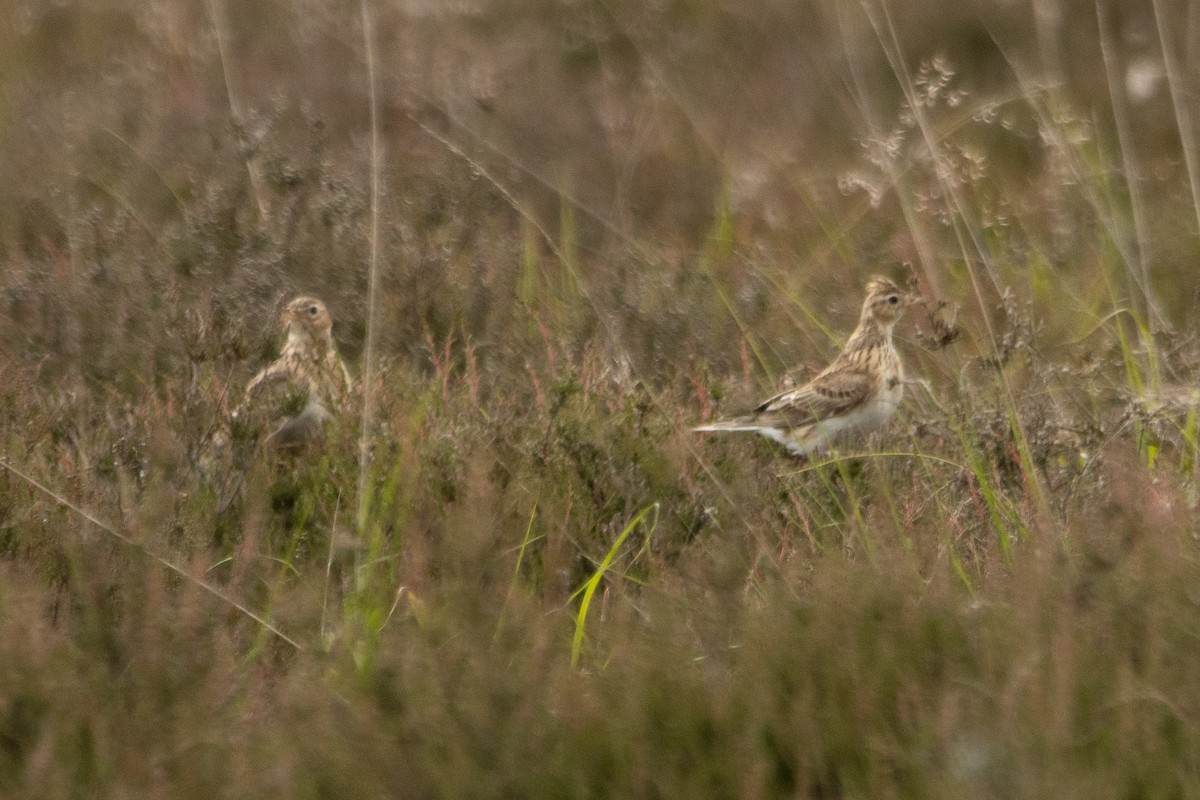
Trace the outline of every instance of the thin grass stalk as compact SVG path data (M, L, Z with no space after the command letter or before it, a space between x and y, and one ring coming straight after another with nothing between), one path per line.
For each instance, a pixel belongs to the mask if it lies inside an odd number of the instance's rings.
M543 188L556 192L573 207L616 237L643 260L652 261L652 255L645 245L603 212L574 194L563 191L558 180L532 163L521 160L512 150L504 147L478 130L467 125L442 102L438 98L423 93L409 81L404 81L407 89L420 103L413 104L423 109L437 109L441 121L470 138L470 143L502 160L504 167L527 177ZM491 184L520 215L530 220L550 248L558 255L556 242L542 224L536 220L528 207L517 199L510 189L477 159L473 157L460 145L431 125L423 112L403 111L404 117L432 139L469 165ZM356 55L360 54L359 43L341 35L335 30L325 26L324 33ZM386 70L376 63L373 70L402 81L406 76L398 72Z
M259 168L249 148L245 128L246 116L234 85L228 48L229 35L225 23L225 16L217 6L218 0L206 0L206 6L208 10L218 48L218 56L221 63L222 77L233 123L237 131L240 145L252 192L255 198L256 206L261 218L266 218L269 212L269 204L266 197Z
M841 538L837 543L839 548L844 548L849 535L846 531L852 515L845 500L832 478L834 474L843 475L844 465L840 461L815 473L820 485L820 494L809 487L804 488L810 502L805 505L810 508L814 506L822 512L825 520L821 527L834 529Z
M977 223L968 213L968 206L957 186L943 179L941 170L934 170L945 197L949 197L955 212L952 225L989 338L993 353L999 357L1000 345L985 302L971 254L976 253L995 289L1000 289L995 267ZM868 3L864 3L867 15L885 55L897 78L934 164L942 163L941 151L927 116L922 111L913 91L913 83L903 56L903 49L887 3L879 2L882 24ZM1050 511L1045 489L1034 465L1024 457L1029 454L1028 439L1016 405L1016 400L1006 375L1000 370L998 376L1004 395L1019 453L1022 459L1021 467L1033 492L1039 512L1045 517Z
M376 301L378 286L379 207L381 150L379 128L374 29L369 0L362 0L360 5L365 49L371 133L370 170L371 195L370 208L367 312L365 348L361 372L363 398L359 444L357 529L361 535L365 534L369 502L367 489L370 471L370 435L375 415L375 399L373 376L377 336Z
M753 334L738 313L736 308L720 281L714 266L715 256L727 257L733 249L733 223L726 198L722 197L717 204L714 220L705 239L705 245L699 259L700 267L710 280L727 312L742 333L742 341L750 347L761 370L766 373L768 386L772 386L777 382L778 371L771 365L783 363L782 357L769 342L761 341ZM766 350L775 358L774 363L768 360Z
M868 563L876 565L874 541L868 534L868 527L862 513L862 496L858 489L857 483L861 468L853 474L849 468L850 462L841 459L835 466L836 471L845 493L845 501L843 507L849 510L847 522L852 524L854 534L862 544Z
M502 631L505 624L509 604L518 584L521 569L527 549L538 537L533 536L534 523L537 517L537 503L535 502L531 511L530 516L517 556L512 578L509 584L504 603L500 612L493 638L498 637Z
M1016 528L1018 538L1024 538L1028 528L1014 509L1004 499L989 470L990 460L974 446L971 431L956 425L954 430L966 462L966 470L969 483L968 491L974 500L983 504L988 516L1002 560L1006 566L1012 566L1012 545L1014 537L1009 528Z
M875 490L870 493L873 498L880 498L885 505L892 527L899 539L907 550L911 551L915 549L915 543L905 522L896 489L896 483L893 475L889 473L883 463L876 465L866 461L864 466L872 470L874 481L869 478ZM922 464L928 474L930 465Z
M717 295L730 317L738 327L742 337L742 341L747 344L753 353L760 368L766 373L769 386L776 383L778 374L763 351L763 346L770 347L760 341L739 314L735 305L711 268L711 262L706 258L702 260L702 265L716 291Z
M384 568L403 547L402 532L409 530L408 517L414 506L413 499L417 489L417 455L412 447L400 449L404 456L395 458L386 477L375 490L367 494L366 528L359 530L358 552L355 559L351 589L344 601L344 624L354 638L354 648L358 665L363 668L372 663L378 638L388 615L386 603L394 605L392 588L386 583L389 577ZM400 442L412 444L425 420L422 410L414 412L403 435L399 429L394 432ZM386 534L388 528L399 533L395 541L391 541Z
M569 272L578 293L594 310L596 317L608 340L614 360L626 371L630 365L621 331L596 301L571 257L563 252L554 238L529 207L518 199L510 188L497 177L497 173L467 152L465 148L432 126L423 114L409 111L404 114L407 119L453 154L462 159L493 186L520 215L527 219ZM447 123L466 134L474 144L500 158L505 166L527 176L542 187L555 191L565 205L582 212L624 243L645 262L653 261L652 255L645 245L620 226L607 214L585 202L545 172L524 161L480 132L463 123L436 98L421 93L407 81L409 90L421 101L420 107L438 109ZM371 84L372 132L373 149L377 147L378 131L376 106L377 82L375 76L380 70L374 51L373 35L367 35L367 0L362 1L366 47L363 54ZM357 54L358 44L328 31L332 38ZM709 148L716 152L712 143L705 141ZM698 136L703 138L701 129L697 127ZM371 328L368 324L368 343Z
M574 206L566 199L570 191L569 180L564 181L565 187L559 191L559 236L560 258L562 266L565 270L565 275L560 277L559 298L575 301L579 293L582 280L579 270L579 235Z
M100 128L127 149L137 160L141 167L152 172L161 186L171 195L178 213L182 216L185 212L185 203L184 199L152 159L139 150L130 140L109 126L104 126Z
M1194 471L1197 462L1196 458L1198 442L1197 429L1197 409L1194 399L1190 404L1185 422L1181 429L1181 434L1186 446L1180 454L1179 467L1181 473L1190 473Z
M116 188L100 181L88 175L80 175L80 179L92 187L106 195L124 210L146 233L164 256L169 256L170 252L164 242L160 231L154 229L144 215L125 194Z
M933 265L937 263L935 251L909 200L911 192L905 191L906 185L902 172L889 160L884 160L883 164L888 174L888 180L893 188L907 229L912 237L922 272L928 275L934 274ZM870 94L860 60L852 51L846 50L846 56L858 106L868 127L871 137L876 141L882 140L885 136L883 127L872 110L872 106L867 100ZM847 24L843 14L839 13L838 19L842 29L842 42L851 41L846 31ZM847 6L838 3L839 12L843 12ZM931 281L931 285L940 285L940 281Z
M527 322L530 335L536 334L536 324L533 313L538 310L540 297L539 290L541 261L535 233L537 226L527 217L522 217L521 233L522 247L521 269L518 281L517 290L518 299L530 313Z
M799 475L821 469L832 464L861 459L907 458L919 460L924 460L953 467L965 473L970 471L968 467L954 460L919 452L895 451L887 451L885 452L864 452L841 454L834 455L827 459L807 465L798 469L782 473L782 475Z
M939 138L935 133L927 116L922 110L913 90L913 81L903 55L903 47L900 41L887 2L879 2L882 23L867 2L863 4L877 39L904 95L935 168L934 172L945 197L949 197L955 212L952 226L994 353L999 353L999 338L994 330L971 254L975 254L986 270L994 290L1000 293L1000 283L996 271L977 225L968 213L968 206L958 187L944 179L938 165L944 162Z
M1056 84L1063 83L1065 72L1061 56L1060 33L1066 13L1059 0L1032 0L1032 17L1035 28L1042 70L1050 76L1050 80Z
M1200 229L1200 163L1198 163L1195 147L1195 132L1188 106L1188 91L1182 84L1182 79L1171 41L1170 34L1166 27L1167 22L1162 10L1162 0L1153 0L1152 4L1163 57L1164 66L1187 173L1198 229Z
M322 645L328 647L328 642L326 638L326 625L329 591L331 580L335 545L337 533L337 525L341 504L342 493L339 489L332 519L322 593L322 605L319 634Z
M1146 309L1144 314L1136 308L1128 310L1125 315L1134 323L1137 334L1134 340L1139 347L1135 350L1128 339L1120 331L1122 352L1127 364L1139 364L1143 359L1139 356L1144 355L1144 367L1136 388L1140 391L1144 379L1153 388L1157 388L1161 379L1156 343L1153 333L1154 319L1162 314L1155 307L1152 290L1147 286L1142 285L1130 259L1133 248L1112 237L1121 235L1117 221L1118 215L1114 213L1112 217L1113 226L1105 228L1106 237L1101 240L1101 245L1111 245L1120 264L1111 266L1106 247L1102 247L1100 258L1101 273L1108 288L1111 304L1116 309L1124 299L1136 300L1133 295L1141 293L1141 305ZM1116 203L1113 192L1107 181L1107 173L1098 169L1096 181L1111 205ZM1122 329L1121 319L1117 318L1117 328ZM1167 323L1163 320L1159 329L1164 329ZM1118 269L1124 279L1117 278ZM1124 291L1118 292L1118 283Z
M974 595L976 591L974 584L963 563L949 539L947 537L946 548L947 556L954 574L958 578L965 588L970 594Z
M1141 183L1141 172L1135 151L1126 95L1119 74L1119 67L1113 46L1107 10L1108 0L1096 0L1100 48L1105 70L1120 154L1133 225L1134 262L1127 265L1134 270L1133 281L1140 289L1149 318L1159 330L1167 326L1161 305L1150 279L1148 265L1152 257L1152 244L1147 232Z
M787 301L787 307L798 309L807 323L815 326L825 337L832 344L840 348L844 346L847 337L838 335L814 310L812 306L804 301L785 281L780 278L780 273L776 272L766 276L780 296ZM788 314L794 320L798 319L795 314Z
M1127 238L1121 235L1119 224L1115 221L1110 203L1104 202L1096 187L1098 173L1106 168L1102 165L1090 165L1083 163L1077 146L1065 140L1053 114L1048 112L1038 97L1046 92L1045 88L1037 85L1013 59L1006 55L1007 63L1025 94L1028 106L1037 119L1040 131L1069 168L1083 198L1096 214L1097 219L1126 263L1126 272L1136 279L1139 274L1128 265L1136 264L1137 256L1132 252Z
M283 632L263 617L210 583L194 576L168 559L151 551L143 544L122 533L112 525L106 523L90 512L61 495L11 464L6 456L0 458L0 467L47 496L61 506L70 510L120 542L139 551L158 564L219 599L269 632L299 651L306 649L300 643Z

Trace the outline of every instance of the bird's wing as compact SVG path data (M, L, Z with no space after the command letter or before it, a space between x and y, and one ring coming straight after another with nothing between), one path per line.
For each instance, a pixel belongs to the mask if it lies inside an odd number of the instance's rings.
M252 397L266 387L281 379L290 377L292 371L289 364L281 357L257 373L246 386L243 403L249 402Z
M871 397L876 388L874 378L865 370L844 366L836 370L820 374L804 386L784 392L769 399L756 408L753 415L756 422L784 428L793 428L849 413L865 404Z
M282 357L256 374L247 386L243 400L231 417L252 436L256 437L269 428L278 424L279 420L294 417L302 412L307 404L310 391L309 385L297 372L295 365Z

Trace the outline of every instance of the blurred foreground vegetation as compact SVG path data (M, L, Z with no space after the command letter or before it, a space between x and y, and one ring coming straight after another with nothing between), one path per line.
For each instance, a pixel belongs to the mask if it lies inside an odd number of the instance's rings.
M1200 549L1197 520L1197 256L1200 182L1195 136L1200 7L1180 2L897 3L566 0L371 3L87 0L66 4L9 1L0 35L0 435L0 794L6 797L1190 797L1200 792ZM915 310L897 332L914 384L888 433L815 465L792 461L764 441L691 435L690 425L744 408L825 364L854 324L868 274L910 278L944 309ZM242 493L225 509L207 450L249 377L277 352L279 302L302 292L326 299L340 347L371 391L373 415L341 426L321 455L302 462L252 458ZM958 341L942 335L957 306Z

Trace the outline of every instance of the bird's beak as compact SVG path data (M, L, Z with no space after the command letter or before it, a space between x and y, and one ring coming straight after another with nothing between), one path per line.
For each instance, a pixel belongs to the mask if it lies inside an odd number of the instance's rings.
M919 294L910 294L906 296L904 305L907 307L919 304L922 304L926 302L926 298Z

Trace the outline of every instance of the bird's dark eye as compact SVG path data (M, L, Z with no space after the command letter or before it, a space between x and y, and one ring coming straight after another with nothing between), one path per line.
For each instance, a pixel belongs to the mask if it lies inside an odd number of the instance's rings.
M316 317L319 312L319 308L315 305L309 307L308 312L310 315Z
M894 305L899 302L899 297L894 294L887 296L887 303Z

